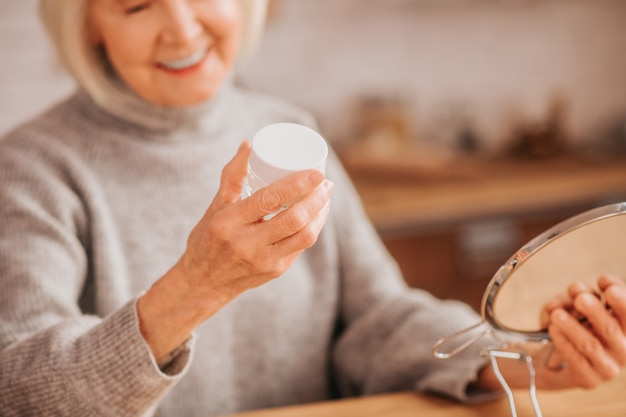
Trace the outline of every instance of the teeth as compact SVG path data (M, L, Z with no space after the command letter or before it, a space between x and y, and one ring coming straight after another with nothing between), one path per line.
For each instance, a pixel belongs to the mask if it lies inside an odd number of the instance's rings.
M206 56L207 51L208 50L204 49L193 54L187 57L178 60L163 62L159 63L166 68L174 70L180 70L188 68L193 66L197 64Z

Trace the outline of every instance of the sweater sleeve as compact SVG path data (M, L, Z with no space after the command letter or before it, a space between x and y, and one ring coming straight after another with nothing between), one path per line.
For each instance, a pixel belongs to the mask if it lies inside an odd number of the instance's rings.
M166 373L159 369L139 330L135 298L104 318L81 310L80 302L89 268L85 210L75 192L71 174L53 159L29 148L26 144L5 139L0 142L0 279L0 415L5 416L146 416L151 414L160 399L184 375L190 354L189 348L183 349L167 366Z
M422 290L410 288L405 283L397 266L364 213L354 188L338 162L334 158L332 175L336 185L332 203L332 220L338 241L342 274L341 301L340 305L341 329L333 351L333 362L341 394L351 396L402 390L434 391L462 401L475 400L468 395L468 388L487 361L478 353L487 341L477 343L454 358L443 360L434 358L432 351L434 344L441 338L480 322L480 318L469 306L457 301L443 301Z

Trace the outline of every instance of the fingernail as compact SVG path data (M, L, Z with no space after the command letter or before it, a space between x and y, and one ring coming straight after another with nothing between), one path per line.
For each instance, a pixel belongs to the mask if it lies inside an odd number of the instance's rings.
M621 300L626 300L626 287L614 285L610 287L606 290L611 292L613 297L618 299Z
M563 323L566 322L567 317L567 313L564 310L558 309L553 311L553 320L557 322Z
M579 295L580 301L584 306L591 306L595 298L594 296L588 293L584 293Z
M323 186L325 190L330 191L332 191L334 188L334 183L331 181L327 179L326 178L323 182Z

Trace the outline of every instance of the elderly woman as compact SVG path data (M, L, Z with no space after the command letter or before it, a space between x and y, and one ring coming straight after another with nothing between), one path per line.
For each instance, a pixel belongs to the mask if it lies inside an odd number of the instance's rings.
M363 213L351 184L333 154L328 163L327 178L317 171L304 171L266 187L243 201L240 196L251 146L244 140L269 122L288 121L312 125L312 117L285 102L236 88L230 75L241 51L255 38L264 5L261 0L41 0L41 14L61 57L80 87L75 94L35 120L15 130L0 142L0 412L4 416L209 416L244 410L321 400L333 397L409 389L436 391L460 400L492 395L498 384L476 348L450 361L435 361L430 354L434 341L479 320L470 308L457 302L443 302L420 290L408 289ZM615 376L626 361L626 291L618 280L604 285L612 314L593 300L578 304L594 324L610 320L612 332L583 333L574 318L556 304L550 312L557 351L571 365L561 373L539 370L539 387L592 386ZM513 385L522 386L525 381L515 364L503 366ZM263 218L294 199L298 202L267 221Z

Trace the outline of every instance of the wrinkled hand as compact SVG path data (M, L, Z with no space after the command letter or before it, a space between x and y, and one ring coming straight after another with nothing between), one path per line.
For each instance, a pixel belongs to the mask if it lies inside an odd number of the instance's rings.
M166 363L170 354L186 340L197 327L241 293L279 276L294 262L298 255L315 243L328 215L330 195L334 186L318 171L301 172L262 189L243 201L240 197L250 151L250 143L244 142L235 156L223 170L219 189L213 201L188 238L186 251L177 263L137 300L137 312L141 333L157 363ZM289 202L291 206L269 220L262 220L267 215L275 212Z
M569 286L566 294L561 295L545 304L542 314L542 323L548 330L554 346L554 353L547 359L551 362L545 366L537 366L537 382L543 388L563 388L572 387L593 388L605 381L615 378L626 364L626 284L620 279L608 276L603 276L598 279L599 292L582 283L575 283ZM557 372L553 369L562 363L567 366Z
M313 170L301 172L263 188L244 200L240 197L244 179L246 175L250 146L248 142L244 142L231 162L223 169L219 191L205 214L190 234L186 251L179 263L190 286L194 287L199 297L220 295L230 300L247 290L258 286L283 274L301 253L315 243L325 223L329 210L329 201L333 186L320 171ZM264 216L275 212L288 203L290 207L268 220L263 220Z

